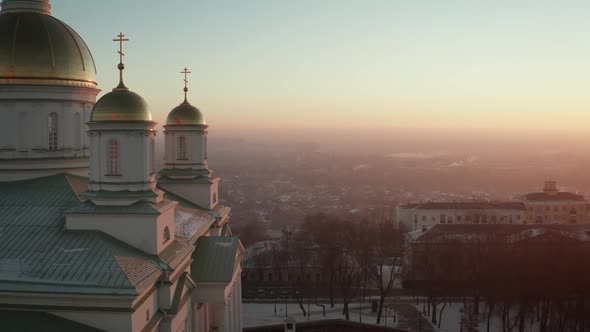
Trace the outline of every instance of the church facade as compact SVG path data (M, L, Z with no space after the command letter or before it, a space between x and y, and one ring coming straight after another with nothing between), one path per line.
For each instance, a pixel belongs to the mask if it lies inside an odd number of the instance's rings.
M42 330L54 331L241 331L241 258L245 250L229 226L231 209L219 203L219 179L208 166L207 151L208 126L201 111L189 103L185 68L185 100L170 112L164 126L165 164L161 171L155 169L155 126L147 102L124 84L123 44L127 40L121 32L115 40L120 45L119 85L96 101L98 94L95 66L90 51L80 36L66 24L51 16L49 0L5 0L1 3L0 29L0 331Z

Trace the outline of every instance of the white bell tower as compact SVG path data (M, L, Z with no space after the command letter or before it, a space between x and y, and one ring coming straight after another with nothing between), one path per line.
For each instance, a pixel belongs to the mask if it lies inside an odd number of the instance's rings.
M165 137L165 168L160 171L159 186L174 194L206 209L212 209L219 204L218 193L219 177L213 176L212 171L208 168L207 151L207 143L208 127L200 110L189 103L187 99L187 75L192 73L186 68L180 73L184 74L184 101L172 110L168 115L164 133Z
M78 206L66 211L66 228L74 230L99 230L150 254L160 254L175 238L175 206L179 203L164 199L162 192L156 188L154 165L154 144L156 123L152 119L146 101L139 95L129 90L123 83L122 43L127 40L121 32L116 40L120 43L120 62L118 66L120 73L119 85L100 99L95 105L88 123L90 140L90 175L88 191L81 194L81 198L86 200Z

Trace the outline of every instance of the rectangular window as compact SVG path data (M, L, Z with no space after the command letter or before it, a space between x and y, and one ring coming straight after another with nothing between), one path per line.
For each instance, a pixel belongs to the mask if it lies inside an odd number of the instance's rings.
M48 147L50 151L54 151L58 150L58 140L57 113L53 112L49 114L48 121Z
M108 167L109 171L109 175L120 175L120 168L119 157L120 153L119 144L117 141L113 140L112 139L109 143L108 148L108 160L109 164Z

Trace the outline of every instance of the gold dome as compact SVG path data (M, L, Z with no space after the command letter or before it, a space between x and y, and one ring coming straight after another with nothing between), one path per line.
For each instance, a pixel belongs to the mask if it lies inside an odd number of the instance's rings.
M183 103L176 107L168 114L166 124L169 125L206 125L205 120L201 112L198 108L193 106L185 100Z
M91 53L83 40L71 27L59 20L49 15L49 1L41 1L5 0L2 4L2 10L0 14L0 85L15 84L66 85L96 87L96 68Z
M95 122L142 121L153 121L149 111L147 103L140 95L125 88L116 88L99 99L92 110L90 121Z

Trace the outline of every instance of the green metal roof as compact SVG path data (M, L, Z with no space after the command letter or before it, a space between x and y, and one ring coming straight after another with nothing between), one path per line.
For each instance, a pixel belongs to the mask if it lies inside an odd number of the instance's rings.
M200 237L197 242L197 246L193 256L193 262L191 266L191 278L197 282L230 282L232 279L239 240L238 237L226 237L211 236L207 237Z
M65 222L64 211L79 205L79 200L67 181L67 175L60 174L52 176L30 180L5 183L0 183L0 291L11 291L133 295L137 294L135 287L142 281L161 270L162 263L158 257L149 255L99 231L65 231L64 226Z
M50 332L97 332L104 331L83 324L43 312L33 311L24 311L0 310L0 320L3 332L35 332L39 331Z

